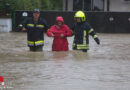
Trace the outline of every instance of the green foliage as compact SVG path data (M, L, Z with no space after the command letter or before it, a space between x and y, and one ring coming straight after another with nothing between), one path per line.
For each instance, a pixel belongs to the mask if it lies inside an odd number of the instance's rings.
M8 4L10 5L8 9L11 13L12 10L33 10L35 8L39 8L41 10L62 10L62 0L0 0L0 10L4 11L6 7L5 4L6 3L10 3Z

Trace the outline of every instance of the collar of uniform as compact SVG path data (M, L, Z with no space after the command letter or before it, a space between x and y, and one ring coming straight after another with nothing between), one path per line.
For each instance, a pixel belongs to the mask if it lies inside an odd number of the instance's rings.
M77 22L77 24L83 24L85 22Z

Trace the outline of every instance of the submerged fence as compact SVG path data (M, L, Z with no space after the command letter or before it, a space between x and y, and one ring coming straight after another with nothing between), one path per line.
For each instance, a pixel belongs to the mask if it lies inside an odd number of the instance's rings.
M85 12L86 14L86 19L89 24L94 28L96 32L103 33L130 33L130 12ZM59 16L63 16L65 23L66 24L70 27L72 27L72 26L74 22L74 17L73 17L75 12L66 12L60 11L62 12L56 11L41 11L41 17L43 17L47 22L49 26L50 24L50 26L54 24L55 24L56 17ZM15 11L14 14L15 14L14 23L14 29L15 27L14 31L16 31L16 27L27 17L28 17L32 16L32 12L30 11Z

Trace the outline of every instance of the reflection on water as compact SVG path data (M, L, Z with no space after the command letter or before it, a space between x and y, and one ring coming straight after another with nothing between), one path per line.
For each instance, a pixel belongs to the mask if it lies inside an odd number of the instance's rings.
M26 45L26 33L0 33L0 75L4 77L7 84L7 86L14 87L6 90L130 90L130 54L129 56L130 51L129 46L130 48L130 40L127 38L130 37L130 34L99 34L99 36L101 40L101 45L96 45L96 44L92 38L90 38L90 50L86 53L78 51L74 51L70 48L72 48L73 37L68 38L70 51L66 52L52 52L51 50L52 38L49 38L45 36L45 42L44 51L42 52L30 52L27 46Z

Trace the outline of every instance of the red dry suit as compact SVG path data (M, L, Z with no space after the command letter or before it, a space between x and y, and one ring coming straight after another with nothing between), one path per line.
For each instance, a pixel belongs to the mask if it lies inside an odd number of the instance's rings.
M64 21L62 17L60 15L58 18L57 16L56 23L56 24L51 27L47 32L47 34L50 38L51 37L53 33L54 37L52 48L52 51L68 51L69 49L68 50L68 45L67 36L72 36L72 32L68 26L64 24ZM59 27L58 27L57 23L60 21L61 21L63 25ZM61 37L61 34L65 35L63 36L65 37Z

